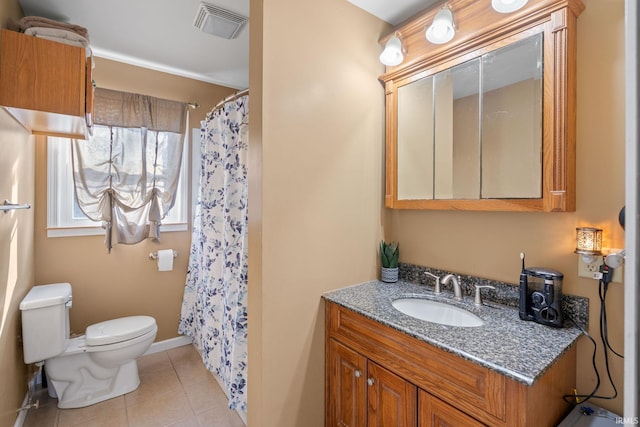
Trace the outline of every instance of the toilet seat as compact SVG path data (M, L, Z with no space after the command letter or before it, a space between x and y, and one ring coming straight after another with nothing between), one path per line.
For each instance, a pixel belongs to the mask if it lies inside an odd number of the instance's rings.
M86 346L99 346L112 344L130 340L141 336L153 331L156 327L156 323L154 318L149 316L130 316L106 321L94 324L87 327L85 336Z

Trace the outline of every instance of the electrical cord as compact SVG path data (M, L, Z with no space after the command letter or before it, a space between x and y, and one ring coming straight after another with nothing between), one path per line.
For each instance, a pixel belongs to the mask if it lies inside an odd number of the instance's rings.
M599 372L596 364L597 346L596 342L583 327L576 322L571 316L567 314L567 318L592 342L594 347L592 357L592 363L596 377L596 384L592 392L587 395L577 394L574 389L574 394L563 395L563 400L569 403L581 404L594 397L596 393L600 386L601 381Z
M624 356L612 348L609 341L608 334L606 306L606 295L608 291L608 286L611 281L613 274L613 269L604 264L599 267L603 277L599 281L599 295L601 304L600 323L600 329L604 344L612 353L621 358L624 358Z
M613 396L600 396L596 394L601 384L601 378L596 363L597 345L595 340L589 335L587 331L583 328L569 315L566 315L572 323L581 330L582 333L593 343L594 347L592 358L592 363L596 377L596 384L592 392L586 395L576 393L562 396L564 400L569 403L581 404L592 398L611 400L617 398L618 392L610 371L608 349L619 357L623 358L623 356L613 350L608 341L608 333L606 311L606 295L608 290L608 286L611 281L613 274L613 270L604 263L600 268L602 276L599 282L599 295L601 304L600 315L600 333L602 341L605 347L603 352L606 371L608 379L613 389Z

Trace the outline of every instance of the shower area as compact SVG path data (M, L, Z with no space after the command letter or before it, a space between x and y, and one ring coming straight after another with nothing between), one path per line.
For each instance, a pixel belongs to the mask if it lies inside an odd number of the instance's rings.
M201 124L200 135L200 161L199 186L195 208L190 252L178 333L191 337L207 369L212 372L229 398L229 408L237 411L246 421L247 401L247 292L248 225L247 208L248 178L247 173L249 101L248 91L244 91L227 98L211 110Z

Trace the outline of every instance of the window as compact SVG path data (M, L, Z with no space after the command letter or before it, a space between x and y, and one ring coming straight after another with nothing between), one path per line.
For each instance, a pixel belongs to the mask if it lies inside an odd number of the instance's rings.
M75 199L71 150L71 141L65 138L49 137L47 145L47 211L47 237L58 237L96 235L105 234L101 224L88 219L81 211ZM161 231L188 231L188 136L185 136L185 140L180 175L175 204L162 222Z

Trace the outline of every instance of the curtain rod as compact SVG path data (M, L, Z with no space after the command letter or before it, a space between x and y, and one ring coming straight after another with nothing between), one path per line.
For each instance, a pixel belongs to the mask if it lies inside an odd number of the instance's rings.
M185 101L169 99L159 98L155 97L156 98L158 99L175 102L181 102L191 109L196 109L200 107L200 106L197 101ZM96 86L96 89L113 92L126 93L130 93L125 91L121 91L99 87ZM136 94L137 95L145 96L147 97L154 98L152 95Z
M245 89L237 92L229 96L228 96L218 103L215 106L212 110L216 109L227 102L232 101L244 95L249 93L249 89Z

